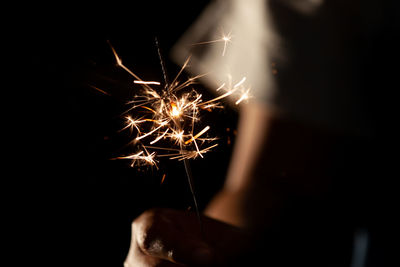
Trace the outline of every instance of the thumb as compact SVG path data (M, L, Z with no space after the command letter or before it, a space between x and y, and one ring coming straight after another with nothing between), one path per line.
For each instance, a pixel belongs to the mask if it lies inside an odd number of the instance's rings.
M166 260L171 262L192 265L206 265L211 263L214 257L212 249L204 242L193 238L193 237L179 231L173 227L165 227L165 224L162 230L152 227L148 229L145 233L136 231L136 241L140 249L144 254Z

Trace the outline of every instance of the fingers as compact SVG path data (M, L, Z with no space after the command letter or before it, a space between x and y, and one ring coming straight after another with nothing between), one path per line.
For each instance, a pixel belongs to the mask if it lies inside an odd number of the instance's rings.
M153 257L142 254L138 257L139 256L127 258L125 262L124 263L124 267L175 267L184 266L180 264L179 264Z
M190 230L192 226L189 219L187 225L183 225L186 228L182 228L182 225L174 223L173 220L178 220L183 218L176 218L185 214L170 211L160 210L153 210L144 213L132 224L132 233L136 242L137 247L144 256L153 257L175 263L180 263L192 265L205 265L211 263L213 255L210 248L201 240L199 236L192 235Z
M127 256L124 263L124 267L175 267L182 266L182 265L156 257L146 254L140 249L133 235L132 237L131 244L128 255Z

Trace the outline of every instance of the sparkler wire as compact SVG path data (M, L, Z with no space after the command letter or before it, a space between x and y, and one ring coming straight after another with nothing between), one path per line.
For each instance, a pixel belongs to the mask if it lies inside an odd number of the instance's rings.
M189 186L193 201L196 213L200 227L201 233L203 236L203 225L196 196L194 186L194 181L189 161L188 159L184 158L183 160L186 174L188 181ZM166 90L169 86L169 83L165 65L165 63L162 56L159 44L157 37L156 36L155 41L159 58L162 70L165 83L165 86ZM180 143L180 152L183 156L183 150L182 143ZM177 121L176 125L178 125L180 129L181 127L179 121ZM180 73L176 76L178 77Z
M189 186L192 196L195 208L196 213L198 220L202 236L204 236L204 230L202 221L201 216L198 205L196 194L195 195L194 181L191 169L190 164L188 159L183 159L186 175L188 179L188 182Z
M159 38L155 37L155 42L157 49L158 54L161 66L166 90L169 86L169 82L168 75L167 75L165 63L162 56L161 51L159 44L158 39Z

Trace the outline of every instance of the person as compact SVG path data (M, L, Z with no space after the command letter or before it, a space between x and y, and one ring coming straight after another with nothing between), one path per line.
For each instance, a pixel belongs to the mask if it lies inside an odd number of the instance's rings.
M297 266L374 266L370 251L374 247L374 218L378 208L373 204L381 194L370 176L377 177L380 164L377 158L377 126L371 111L371 99L373 87L380 78L379 73L371 74L370 67L374 64L373 45L380 28L385 5L376 1L285 0L213 1L178 43L172 55L181 64L188 54L192 54L192 72L211 71L202 81L211 88L228 78L237 81L247 76L246 83L253 88L253 100L241 107L237 139L224 186L209 203L203 214L201 228L194 212L165 209L147 210L133 221L130 249L123 266ZM232 37L230 42L205 45L190 45L210 40L220 40L221 32ZM370 198L372 190L377 197Z

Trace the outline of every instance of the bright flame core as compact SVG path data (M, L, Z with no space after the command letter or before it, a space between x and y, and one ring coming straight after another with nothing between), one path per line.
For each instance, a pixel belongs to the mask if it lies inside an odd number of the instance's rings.
M171 102L171 116L175 118L179 117L180 116L182 112L181 111L174 102Z
M199 113L203 110L209 110L219 108L223 108L218 101L229 96L238 96L237 104L249 98L248 94L250 89L246 89L244 85L246 77L244 77L234 85L232 79L218 87L217 91L224 91L221 95L203 102L202 95L196 92L192 86L202 75L190 78L183 82L179 82L179 77L189 62L190 56L186 61L181 69L171 83L164 87L161 87L159 82L155 81L144 81L123 64L121 59L117 54L114 48L111 46L112 51L119 66L131 75L134 79L134 84L141 86L140 92L128 103L132 105L125 113L135 110L142 115L139 117L126 116L126 125L122 130L128 129L132 130L136 129L136 136L132 141L137 151L131 155L119 157L117 159L128 159L132 160L131 166L138 165L148 165L157 167L157 162L156 158L165 157L171 159L184 160L197 158L208 152L218 144L210 144L204 148L205 144L213 142L217 139L205 136L211 127L206 125L200 132L197 128L200 121ZM230 41L230 36L224 36L223 39L226 43ZM160 143L160 146L151 146L156 143ZM152 85L156 85L155 89Z

